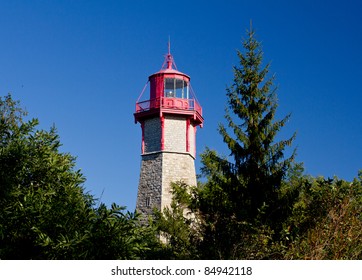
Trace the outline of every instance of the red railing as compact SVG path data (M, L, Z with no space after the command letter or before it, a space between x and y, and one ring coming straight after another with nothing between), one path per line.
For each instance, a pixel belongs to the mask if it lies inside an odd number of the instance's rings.
M201 107L195 99L172 98L166 97L161 97L159 98L143 101L136 103L136 113L144 112L153 109L161 108L166 109L178 109L182 110L195 111L201 115L202 117L202 109Z

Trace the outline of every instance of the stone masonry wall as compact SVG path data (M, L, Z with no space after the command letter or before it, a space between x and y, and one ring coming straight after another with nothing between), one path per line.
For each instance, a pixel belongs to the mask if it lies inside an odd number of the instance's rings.
M152 209L156 206L159 210L161 205L162 183L162 153L153 153L155 154L144 155L142 156L140 176L138 189L138 193L136 207L137 211L140 212L146 216L152 214Z
M165 115L164 124L164 147L165 151L182 152L186 152L186 120L184 117L166 116Z
M154 118L145 120L144 123L144 137L145 149L145 153L160 151L161 147L161 125L159 116Z
M193 157L186 153L180 153L160 152L141 156L142 160L136 207L137 211L140 212L146 216L151 214L154 207L161 209L170 205L172 199L171 190L171 182L183 181L190 185L196 185L196 177L194 159Z
M170 192L171 190L171 183L178 181L183 181L188 184L195 186L196 184L196 176L195 169L194 158L188 154L184 153L173 153L163 152L163 160L162 164L163 168L162 177L162 192L161 207L162 209L167 206L171 205L172 196Z

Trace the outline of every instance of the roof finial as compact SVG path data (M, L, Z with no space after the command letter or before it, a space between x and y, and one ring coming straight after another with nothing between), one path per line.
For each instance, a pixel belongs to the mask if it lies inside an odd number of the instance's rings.
M169 34L168 43L168 55L172 54L171 53L170 51L171 47L170 40L170 36Z
M173 60L170 50L171 46L170 48L170 37L169 35L168 46L168 52L166 60L167 60L167 69L172 69Z
M165 59L163 64L161 68L162 69L177 69L177 67L175 63L170 49L171 49L170 37L169 35L168 42L168 53L164 55Z

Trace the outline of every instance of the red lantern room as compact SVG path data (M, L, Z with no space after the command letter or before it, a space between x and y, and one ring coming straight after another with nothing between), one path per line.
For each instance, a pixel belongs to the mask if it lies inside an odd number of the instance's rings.
M148 81L150 84L150 95L148 100L140 101L140 99L143 94L143 91L140 97L136 104L135 121L142 123L142 120L156 114L162 115L165 114L172 114L190 116L195 125L203 125L202 109L197 101L194 93L192 92L190 84L190 77L182 72L177 71L173 58L169 51L165 57L165 61L160 71L150 76Z

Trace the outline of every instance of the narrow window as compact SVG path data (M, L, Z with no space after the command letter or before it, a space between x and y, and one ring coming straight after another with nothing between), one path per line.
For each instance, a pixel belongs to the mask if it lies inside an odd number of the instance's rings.
M146 197L146 207L150 207L151 203L151 198L150 197Z

